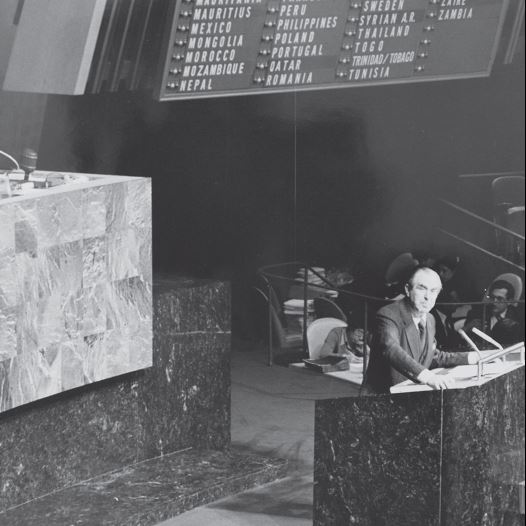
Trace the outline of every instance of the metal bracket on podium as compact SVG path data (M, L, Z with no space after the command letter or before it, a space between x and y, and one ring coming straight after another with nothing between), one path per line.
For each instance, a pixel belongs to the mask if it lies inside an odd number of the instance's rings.
M523 341L518 343L504 349L500 350L494 354L488 356L478 361L478 367L477 380L480 380L484 375L484 365L487 363L492 362L514 352L520 351L520 361L523 365L525 362L525 346Z

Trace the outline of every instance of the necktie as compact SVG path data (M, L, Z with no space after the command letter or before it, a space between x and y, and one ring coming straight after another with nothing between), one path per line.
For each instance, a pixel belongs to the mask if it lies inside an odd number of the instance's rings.
M424 320L420 320L418 325L419 327L420 339L421 347L424 348L426 340L426 329L425 322Z

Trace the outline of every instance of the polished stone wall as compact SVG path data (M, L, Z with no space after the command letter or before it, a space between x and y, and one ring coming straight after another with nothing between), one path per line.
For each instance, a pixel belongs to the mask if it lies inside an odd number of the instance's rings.
M0 200L0 412L67 390L151 366L152 362L152 281L151 230L151 180L144 178L105 176L83 176L90 181L72 183L11 198Z
M153 367L71 390L0 414L0 510L6 509L52 491L128 465L190 447L220 449L230 444L230 289L226 283L180 279L154 282L154 316Z
M455 390L418 392L406 394L369 396L316 402L314 518L314 525L335 526L356 524L362 526L511 526L522 524L523 518L518 513L517 483L524 478L524 366L481 386Z
M444 525L459 526L469 526L476 524L498 526L510 526L524 524L524 516L518 518L518 483L525 479L525 423L524 368L487 383L483 388L474 388L445 392L443 408L443 431L442 435L444 460L442 472L442 519Z

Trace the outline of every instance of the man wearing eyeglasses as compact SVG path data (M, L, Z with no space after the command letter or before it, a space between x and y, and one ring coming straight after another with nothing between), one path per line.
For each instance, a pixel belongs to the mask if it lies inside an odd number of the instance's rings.
M365 385L367 392L380 393L388 392L391 386L408 379L428 385L434 389L445 389L453 386L451 380L432 371L433 368L472 364L478 363L478 355L474 352L451 353L440 351L437 347L435 337L435 321L430 312L442 287L440 278L436 272L426 267L418 267L412 274L405 285L405 297L380 309L377 314L371 349L370 362L366 374Z
M493 282L486 297L483 299L490 304L486 310L486 319L484 324L481 309L471 309L467 316L466 323L463 329L467 332L476 327L489 335L503 346L508 346L524 340L524 327L521 322L522 318L517 307L509 303L515 299L515 290L509 281L501 280ZM483 341L479 345L484 346ZM477 338L475 335L469 337ZM481 341L477 339L477 344Z

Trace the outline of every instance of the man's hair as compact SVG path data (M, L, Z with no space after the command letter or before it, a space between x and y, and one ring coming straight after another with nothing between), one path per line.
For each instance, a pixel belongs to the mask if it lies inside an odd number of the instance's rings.
M515 294L515 290L511 283L507 281L503 280L497 280L491 284L489 291L490 293L495 290L498 289L505 289L507 292L507 298L505 299L514 299Z
M408 286L410 288L412 288L414 279L414 276L420 271L431 272L436 275L436 273L432 268L425 266L420 266L420 265L410 270L410 271L405 282Z

